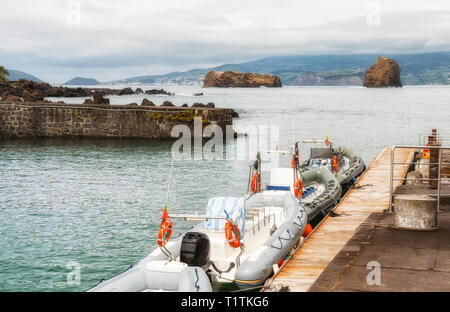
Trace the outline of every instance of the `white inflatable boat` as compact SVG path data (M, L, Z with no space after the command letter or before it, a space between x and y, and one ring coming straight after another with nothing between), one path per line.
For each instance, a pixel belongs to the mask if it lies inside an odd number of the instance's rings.
M218 197L210 198L205 214L168 214L175 221L180 218L200 222L185 234L170 240L163 246L155 250L135 266L113 278L101 282L89 290L102 292L119 291L172 291L205 292L212 291L211 282L226 283L234 282L241 288L247 288L261 286L285 260L301 240L307 224L307 215L300 201L290 191L276 184L277 174L274 174L275 189L260 191L240 198Z

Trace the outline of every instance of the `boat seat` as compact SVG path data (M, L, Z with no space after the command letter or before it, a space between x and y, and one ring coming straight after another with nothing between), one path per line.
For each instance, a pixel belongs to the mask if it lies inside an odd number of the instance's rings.
M225 217L228 215L238 226L242 233L245 231L245 204L244 197L214 197L209 200L206 210L206 215L211 216ZM224 230L226 221L225 219L208 219L205 223L205 230L215 230L217 231Z
M305 188L304 188L302 196L302 199L310 195L315 191L316 191L316 188L314 187L307 187Z

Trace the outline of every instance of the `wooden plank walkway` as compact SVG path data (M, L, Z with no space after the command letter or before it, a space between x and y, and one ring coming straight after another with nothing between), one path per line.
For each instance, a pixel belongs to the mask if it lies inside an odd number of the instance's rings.
M370 214L388 209L389 203L389 189L391 149L386 147L380 152L357 182L336 207L333 212L340 217L333 217L329 216L323 219L295 253L292 258L283 265L278 273L267 283L267 287L264 291L281 291L286 290L296 292L308 291L311 286L353 235L358 227ZM395 154L395 162L413 162L414 149L398 149ZM398 178L405 177L408 169L407 165L396 165L393 177ZM394 183L394 188L403 182L397 179Z

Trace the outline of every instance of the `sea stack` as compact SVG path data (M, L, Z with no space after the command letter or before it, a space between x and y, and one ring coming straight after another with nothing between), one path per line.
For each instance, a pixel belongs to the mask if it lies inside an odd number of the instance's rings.
M370 67L365 76L364 87L402 87L400 75L401 70L399 66L395 60L385 57L379 56L376 63Z
M226 88L231 87L281 87L281 81L279 77L275 75L269 74L245 73L230 71L223 72L217 71L210 71L205 77L203 87L222 87Z

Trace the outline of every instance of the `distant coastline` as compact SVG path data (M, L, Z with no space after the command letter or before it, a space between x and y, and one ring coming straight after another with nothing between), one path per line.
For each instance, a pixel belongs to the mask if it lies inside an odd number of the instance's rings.
M116 85L129 86L152 85L157 86L202 86L207 73L212 70L221 71L230 70L240 72L265 73L279 76L283 86L352 86L359 85L364 78L364 74L376 60L379 54L349 54L345 55L305 55L270 57L244 63L232 64L226 64L210 68L198 68L183 72L172 72L167 74L140 76L117 80L100 82L94 78L84 78L76 77L66 82L61 82L56 85L82 86L105 85L112 86ZM398 63L402 70L402 81L404 85L450 85L450 52L437 52L435 53L407 54L382 54L386 56L395 59ZM23 75L15 75L13 81L22 78L39 81L40 79L24 72L13 71ZM30 76L36 79L29 79Z

